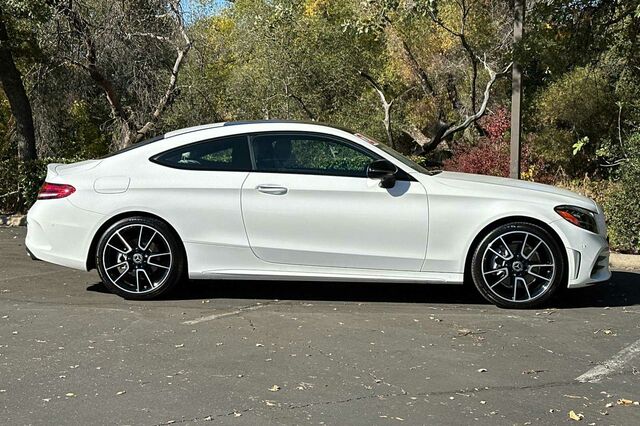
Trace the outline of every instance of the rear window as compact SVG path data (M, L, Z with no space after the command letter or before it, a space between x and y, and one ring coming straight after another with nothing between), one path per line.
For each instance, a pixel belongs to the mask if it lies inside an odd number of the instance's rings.
M158 141L164 139L165 135L161 135L156 137L145 140L134 144L128 147L106 155L102 157L99 159L103 159L111 157L134 149L139 148Z
M249 151L248 140L246 136L233 136L231 137L219 138L187 145L167 151L152 158L154 162L168 167L191 170L230 171L251 171L251 160Z

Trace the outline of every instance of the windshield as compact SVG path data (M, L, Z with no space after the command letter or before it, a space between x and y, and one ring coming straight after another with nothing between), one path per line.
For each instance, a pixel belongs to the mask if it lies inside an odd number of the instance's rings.
M418 172L425 174L433 174L433 172L428 170L422 166L411 160L395 150L390 147L362 134L356 133L355 135L361 139L373 145L387 153L407 166Z

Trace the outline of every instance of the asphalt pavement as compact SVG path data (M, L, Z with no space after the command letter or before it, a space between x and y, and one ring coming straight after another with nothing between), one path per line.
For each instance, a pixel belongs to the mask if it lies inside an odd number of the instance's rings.
M32 424L127 424L146 425L187 423L384 425L389 424L521 424L640 425L640 272L616 271L608 284L565 292L547 308L535 310L503 310L486 303L471 289L461 286L393 284L314 283L235 281L189 281L168 299L156 301L127 301L108 293L94 270L88 273L30 260L24 252L25 228L0 228L0 423L8 425Z

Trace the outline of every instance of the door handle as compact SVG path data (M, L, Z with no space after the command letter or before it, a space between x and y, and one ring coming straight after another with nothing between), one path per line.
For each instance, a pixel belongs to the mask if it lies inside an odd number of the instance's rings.
M265 184L261 185L258 185L256 188L258 191L266 194L277 195L283 195L287 193L289 189L278 185Z

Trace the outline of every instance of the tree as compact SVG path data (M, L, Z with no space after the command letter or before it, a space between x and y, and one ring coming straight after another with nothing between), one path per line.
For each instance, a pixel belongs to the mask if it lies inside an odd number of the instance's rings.
M530 13L528 22L531 28L523 54L524 63L528 73L529 92L525 128L534 144L533 148L557 169L562 171L570 178L596 174L602 176L615 175L615 169L621 164L618 160L623 154L623 141L628 135L635 134L640 123L640 18L637 12L640 6L639 0L619 1L590 1L584 0L568 3L554 0L535 4Z
M416 87L410 87L398 95L389 100L385 90L380 86L376 80L364 71L360 71L360 75L368 81L379 96L384 113L383 122L388 145L395 149L396 145L394 141L392 130L391 115L393 105L405 95L414 89Z
M511 32L504 11L505 5L500 2L484 2L473 0L447 1L424 1L402 2L394 0L374 0L363 3L362 16L353 24L362 33L373 32L385 40L392 61L397 62L392 80L402 80L409 86L416 84L421 90L412 92L412 98L406 102L406 108L423 112L418 115L406 111L406 121L400 124L402 132L407 135L419 146L418 153L426 154L436 149L445 140L477 123L487 110L493 86L498 78L506 74L512 64L506 60L511 50L506 36ZM479 86L485 81L482 99L478 99ZM485 77L479 76L482 69L487 73ZM380 98L384 110L386 101ZM460 96L467 93L467 101Z
M128 146L141 140L152 132L161 117L178 96L177 81L184 61L192 45L186 29L179 0L159 0L143 2L132 0L117 3L98 1L94 3L88 2L57 0L46 0L57 11L56 18L62 25L64 20L70 31L59 30L58 38L65 46L61 60L65 63L85 71L105 95L116 127L115 145L120 148ZM173 61L169 59L173 50Z
M227 17L233 22L233 29L228 37L228 48L233 52L234 64L229 81L230 104L236 108L235 116L245 118L277 118L319 121L341 121L347 114L343 114L345 108L353 107L363 90L363 84L357 72L368 63L376 63L377 48L371 37L359 37L354 32L343 27L343 21L353 18L353 2L343 0L335 1L314 0L298 1L294 0L258 1L239 0L229 9Z
M7 28L6 20L2 6L0 4L0 82L10 105L12 115L15 121L18 150L18 157L23 160L28 160L35 159L37 155L35 135L31 104L27 95L23 82L22 75L16 65L11 48L12 41Z

